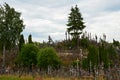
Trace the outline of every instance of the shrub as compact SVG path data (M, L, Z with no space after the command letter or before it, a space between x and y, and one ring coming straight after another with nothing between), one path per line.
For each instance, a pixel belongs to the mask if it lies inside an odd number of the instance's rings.
M39 50L37 47L32 44L25 44L22 48L20 53L19 53L17 62L21 65L24 66L29 66L35 64L33 65L37 64L37 58L36 60L37 54Z
M38 66L42 68L47 69L48 66L51 66L53 68L58 68L59 65L60 67L61 62L59 58L56 53L56 51L52 48L43 48L45 49L41 49L38 54L37 58L38 64Z

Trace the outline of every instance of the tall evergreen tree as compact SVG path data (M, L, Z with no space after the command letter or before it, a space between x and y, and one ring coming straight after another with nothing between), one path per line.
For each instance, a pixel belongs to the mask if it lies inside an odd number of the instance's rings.
M32 37L31 33L28 37L28 43L33 43L32 41Z
M48 45L49 47L53 44L53 40L52 40L51 36L48 36Z
M82 32L82 31L85 27L81 13L79 12L79 8L77 6L76 4L76 6L71 8L71 13L70 13L68 18L68 22L67 26L70 26L67 28L69 35L70 33L73 37L74 38L78 38L79 36Z
M25 45L24 35L22 35L24 34L20 35L19 44L19 50L20 52L23 45L24 43Z
M69 26L67 29L68 33L73 37L73 42L74 44L73 45L77 47L79 50L79 37L85 27L82 16L80 12L78 6L77 8L77 4L76 6L71 8L71 13L70 13L68 18L68 22L67 26Z

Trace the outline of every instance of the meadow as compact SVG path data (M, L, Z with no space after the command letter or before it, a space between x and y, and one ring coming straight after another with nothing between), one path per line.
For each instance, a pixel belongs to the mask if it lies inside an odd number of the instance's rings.
M38 76L34 78L32 76L26 75L28 76L23 76L19 77L16 75L0 75L0 80L93 80L93 77L87 76L86 76L79 78L72 77L68 78L58 77L42 77ZM106 80L102 77L98 77L95 79L100 80Z

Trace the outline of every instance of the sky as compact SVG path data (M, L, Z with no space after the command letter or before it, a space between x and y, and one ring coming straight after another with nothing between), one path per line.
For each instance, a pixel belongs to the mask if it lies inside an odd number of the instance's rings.
M85 23L86 27L83 31L83 32L87 31L87 32L92 34L92 36L98 35L97 36L102 38L104 33L107 37L106 38L107 41L112 42L113 38L116 40L120 41L120 0L0 0L0 5L2 5L6 2L7 3L17 11L21 12L21 19L23 19L25 26L25 30L21 33L24 34L26 40L30 33L32 35L33 41L42 42L44 39L44 41L48 41L48 36L50 35L54 41L59 40L64 40L65 38L65 33L67 26L66 26L71 7L73 6L73 7L77 4L79 8Z

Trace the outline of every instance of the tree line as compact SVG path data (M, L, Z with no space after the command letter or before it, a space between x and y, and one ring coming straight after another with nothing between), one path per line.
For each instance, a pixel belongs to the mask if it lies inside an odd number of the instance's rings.
M100 38L98 43L98 38L99 37L95 36L95 39L91 39L91 35L88 35L83 32L84 28L86 27L84 23L82 15L77 5L76 6L71 8L71 11L69 15L67 25L66 40L56 42L55 43L49 35L48 40L48 42L38 43L40 42L33 42L32 39L32 35L29 35L27 44L24 39L24 35L22 34L21 34L25 27L25 26L22 19L20 18L21 14L21 13L16 11L15 9L11 7L6 3L2 6L1 4L0 9L0 49L2 52L3 61L2 64L3 69L5 69L6 60L5 58L7 54L6 55L6 51L10 51L12 49L16 47L18 47L18 53L13 64L14 64L18 67L26 67L31 71L34 65L35 66L39 67L42 69L47 70L49 66L50 67L54 69L57 69L61 67L59 66L62 66L64 61L61 60L57 53L60 50L74 50L74 53L76 49L77 51L76 55L77 54L81 53L81 56L78 56L79 61L75 61L77 60L75 59L68 65L78 66L85 70L89 71L90 72L95 72L95 69L100 69L101 66L105 68L103 69L106 70L109 68L111 68L117 65L119 65L120 61L120 42L113 39L113 43L108 43L106 40L106 35L103 35L103 39ZM80 53L80 48L83 51L81 52ZM84 57L84 54L88 54L86 55ZM74 56L75 54L71 55Z

